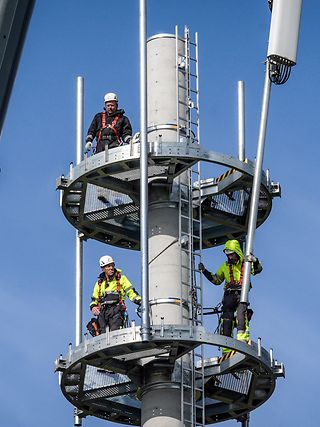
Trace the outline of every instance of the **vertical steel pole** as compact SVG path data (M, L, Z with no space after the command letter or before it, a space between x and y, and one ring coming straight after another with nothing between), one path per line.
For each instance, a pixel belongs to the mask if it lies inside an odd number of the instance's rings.
M76 241L75 250L76 254L75 269L75 332L75 345L78 346L82 340L82 322L83 288L83 242L77 230L76 233ZM83 151L82 144L83 140L84 108L84 78L78 75L77 80L77 100L76 123L76 164L79 164L82 160L82 155ZM77 415L77 411L75 409L74 420L74 426L82 426L82 418Z
M82 276L83 260L83 247L82 240L79 236L78 230L76 232L76 301L75 338L76 336L75 343L76 346L80 344L82 340L82 294L83 280ZM77 77L77 106L76 129L76 163L79 164L82 159L83 123L83 95L84 81L83 77Z
M140 192L141 196L140 203L140 231L141 261L142 301L142 322L141 333L143 341L148 341L150 332L149 299L148 261L149 254L148 239L148 162L147 123L147 59L146 36L147 29L146 22L146 0L140 0L139 32L140 52L140 169L141 173L140 178Z
M244 82L242 81L238 81L238 86L237 84L238 90L238 156L240 161L244 161L245 159L245 91Z
M241 427L249 427L250 415L250 413L247 413L246 418L246 419L241 422Z
M269 64L267 61L266 66L265 80L263 96L258 143L256 158L255 168L252 191L250 207L248 229L246 247L246 256L253 252L253 245L258 213L258 208L262 171L265 140L269 106L271 83L268 71ZM248 303L248 295L250 284L251 262L245 261L244 269L243 284L241 294L241 303Z
M76 164L78 164L82 161L83 157L83 149L82 145L83 141L83 137L84 115L84 78L78 75L77 80L77 101L76 124L77 128L76 133Z
M82 297L83 277L82 273L83 267L83 242L79 234L76 230L76 267L75 265L76 273L75 277L76 287L76 312L75 323L76 321L75 328L75 345L77 346L81 343L82 339L82 303L83 295Z

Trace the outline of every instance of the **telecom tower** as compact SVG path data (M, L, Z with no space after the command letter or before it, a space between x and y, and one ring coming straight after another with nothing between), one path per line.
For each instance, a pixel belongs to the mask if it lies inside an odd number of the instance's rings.
M83 80L78 78L78 112L77 165L71 165L69 176L58 178L57 187L61 192L61 204L64 215L77 230L77 279L76 346L69 345L68 355L59 357L56 362L61 391L75 408L75 425L81 425L82 419L88 415L119 423L149 427L202 426L231 419L239 420L243 426L249 426L249 413L267 400L274 391L277 377L284 376L284 365L274 360L273 350L267 351L261 345L261 340L250 345L206 330L203 321L202 279L197 267L203 249L223 244L226 240L247 238L246 255L253 250L254 231L270 214L273 197L280 196L280 186L271 182L268 173L261 170L271 83L281 84L286 81L295 62L302 0L280 0L268 1L272 12L271 29L256 163L245 158L244 139L243 83L239 83L239 158L203 149L200 142L198 35L191 36L188 27L181 36L177 28L174 34L158 34L146 40L146 17L145 0L140 1L141 131L140 143L123 146L82 158L82 126ZM91 238L110 245L142 252L142 267L144 274L142 286L142 327L134 325L89 339L86 334L82 339L81 279L82 241ZM223 175L203 180L200 174L201 162L226 167ZM233 350L227 357L204 359L204 347L212 350L227 346ZM245 272L241 301L247 303L250 271ZM107 202L101 202L101 194Z

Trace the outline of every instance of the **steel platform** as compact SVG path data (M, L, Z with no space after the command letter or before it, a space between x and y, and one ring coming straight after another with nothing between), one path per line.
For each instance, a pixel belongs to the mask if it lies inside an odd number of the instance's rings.
M57 181L56 188L62 191L61 203L64 214L69 222L87 239L91 238L115 246L138 250L140 249L140 143L122 146L86 158L75 167L71 167L69 177L61 176ZM152 192L152 186L160 183L167 186L169 195L168 203L178 204L178 196L175 183L176 178L199 161L227 167L226 172L216 178L195 183L194 190L194 219L199 211L198 194L200 186L201 198L203 249L222 244L228 238L240 239L246 233L249 202L254 171L254 165L251 161L243 162L233 157L212 151L205 151L198 144L170 142L157 142L149 145L148 168L149 187ZM272 207L272 198L279 194L268 183L263 173L258 214L258 227L267 219Z
M265 402L274 391L276 378L285 374L283 365L275 362L272 354L253 342L249 345L228 337L207 332L203 327L197 326L190 327L175 325L152 326L150 342L141 342L140 327L133 326L129 328L111 332L89 339L73 349L70 344L68 354L64 357L60 356L56 361L55 369L59 372L61 389L66 398L77 408L77 414L81 417L92 415L110 421L131 425L140 425L141 409L140 397L143 386L144 368L151 363L172 366L182 356L202 344L214 347L228 347L234 350L229 355L204 362L205 421L207 425L231 419L241 420L245 415ZM180 386L179 378L172 369L172 387ZM197 366L199 373L199 382L202 377L200 374L201 366ZM202 418L199 413L199 423Z

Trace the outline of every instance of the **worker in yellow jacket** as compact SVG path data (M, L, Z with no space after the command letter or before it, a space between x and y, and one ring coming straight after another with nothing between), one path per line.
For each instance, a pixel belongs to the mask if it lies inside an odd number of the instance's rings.
M121 270L115 268L115 264L113 258L108 255L100 257L99 263L102 271L97 282L95 283L90 308L93 315L98 317L98 331L95 333L90 331L89 324L88 325L89 332L93 335L98 335L105 332L108 325L111 331L119 329L124 326L126 308L125 303L126 296L137 305L141 305L141 298L140 296L126 276L121 274Z
M224 294L222 302L221 328L220 333L223 335L232 337L234 325L237 327L237 339L248 343L249 339L248 308L246 303L240 303L241 291L244 268L244 262L245 258L241 248L240 243L236 240L230 240L226 242L223 250L227 257L227 261L221 265L215 274L207 270L201 262L199 265L199 269L209 281L216 285L219 285L224 282ZM262 267L258 259L254 255L250 254L247 260L252 263L252 275L258 274L262 271Z

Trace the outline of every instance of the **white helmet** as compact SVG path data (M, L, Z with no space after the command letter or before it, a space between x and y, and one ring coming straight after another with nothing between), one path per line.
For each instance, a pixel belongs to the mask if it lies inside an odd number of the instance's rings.
M109 101L113 101L118 102L118 99L117 94L113 93L106 93L104 97L104 101L105 103Z
M102 256L99 261L100 268L101 267L103 267L109 264L114 263L114 261L112 257L108 255L104 256Z

